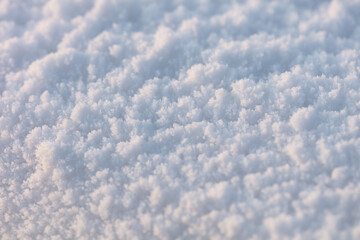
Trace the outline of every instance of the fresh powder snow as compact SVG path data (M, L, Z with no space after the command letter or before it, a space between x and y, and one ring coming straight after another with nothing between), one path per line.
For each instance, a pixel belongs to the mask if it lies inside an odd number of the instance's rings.
M360 0L106 0L0 0L0 235L2 240L25 239L186 239L305 239L360 239Z

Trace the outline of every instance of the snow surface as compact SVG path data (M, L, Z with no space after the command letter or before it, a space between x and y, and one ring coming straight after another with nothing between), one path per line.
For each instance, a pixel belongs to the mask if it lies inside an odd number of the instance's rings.
M0 0L0 239L318 239L360 239L360 0L250 0L246 1L176 0L139 1L121 0Z

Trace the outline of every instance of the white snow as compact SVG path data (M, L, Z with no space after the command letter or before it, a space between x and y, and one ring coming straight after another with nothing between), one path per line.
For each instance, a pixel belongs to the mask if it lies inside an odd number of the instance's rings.
M360 239L360 0L247 0L243 1L187 0L27 0L0 0L0 239L311 239Z

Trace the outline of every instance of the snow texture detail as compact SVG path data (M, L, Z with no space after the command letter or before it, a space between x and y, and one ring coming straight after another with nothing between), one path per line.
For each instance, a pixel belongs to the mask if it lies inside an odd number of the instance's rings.
M0 239L280 239L360 239L360 0L270 0L218 0L136 0L0 0Z

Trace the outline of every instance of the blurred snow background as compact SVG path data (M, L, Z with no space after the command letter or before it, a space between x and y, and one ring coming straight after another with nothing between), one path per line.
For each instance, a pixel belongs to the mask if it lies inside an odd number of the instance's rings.
M355 0L271 0L225 1L197 0L152 1L100 0L0 0L0 239L360 239L360 0Z

